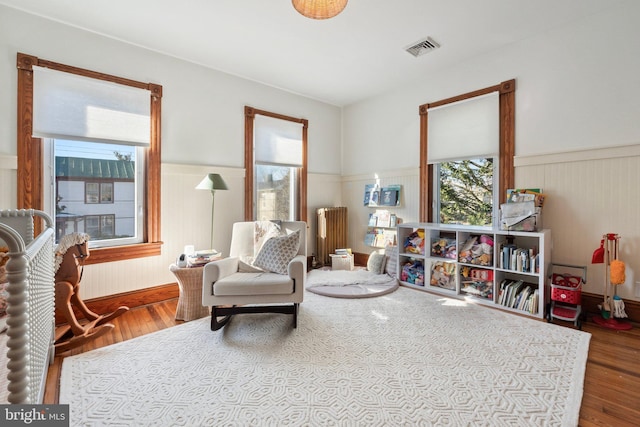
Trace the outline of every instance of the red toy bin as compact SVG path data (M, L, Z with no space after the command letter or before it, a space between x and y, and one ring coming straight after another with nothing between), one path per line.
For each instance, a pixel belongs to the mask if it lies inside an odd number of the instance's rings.
M581 288L570 288L559 286L554 286L552 283L551 288L551 300L575 305L580 304L581 300Z
M583 278L568 274L561 274L553 273L551 283L551 300L575 305L581 303L581 290L583 282Z

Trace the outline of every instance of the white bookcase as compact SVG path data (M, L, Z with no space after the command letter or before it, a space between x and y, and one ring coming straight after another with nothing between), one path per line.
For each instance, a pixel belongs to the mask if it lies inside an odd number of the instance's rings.
M397 226L398 250L398 278L401 284L410 287L470 301L540 318L544 317L546 295L545 279L551 259L551 230L535 232L519 232L480 227L461 226L426 223L404 223Z

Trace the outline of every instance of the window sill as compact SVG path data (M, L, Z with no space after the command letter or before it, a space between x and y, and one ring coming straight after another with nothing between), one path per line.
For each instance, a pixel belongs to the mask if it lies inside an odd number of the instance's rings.
M90 249L90 255L86 260L84 265L89 265L133 259L161 255L162 242L156 242L152 243L145 243L122 246Z

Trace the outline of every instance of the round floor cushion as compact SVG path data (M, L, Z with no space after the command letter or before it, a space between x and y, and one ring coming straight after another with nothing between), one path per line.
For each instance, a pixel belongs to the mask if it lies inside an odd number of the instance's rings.
M319 269L310 271L307 276L306 289L311 292L321 295L340 298L360 298L373 297L387 294L396 290L399 286L398 280L387 274L376 274L365 269L347 270L329 270Z

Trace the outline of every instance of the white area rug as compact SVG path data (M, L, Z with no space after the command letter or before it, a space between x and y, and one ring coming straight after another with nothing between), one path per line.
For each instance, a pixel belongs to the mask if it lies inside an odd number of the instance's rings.
M349 271L345 270L326 270L322 269L312 270L308 273L306 283L306 289L320 295L342 298L360 298L384 295L394 291L400 286L397 279L387 274L376 274L361 268Z
M209 319L205 318L65 359L62 366L60 402L70 404L71 426L219 426L228 425L309 426L330 425L353 426L445 425L454 426L577 426L590 334L402 287L395 292L381 297L352 300L330 298L307 293L300 309L297 329L291 329L291 316L273 314L239 315L220 331L210 332Z

